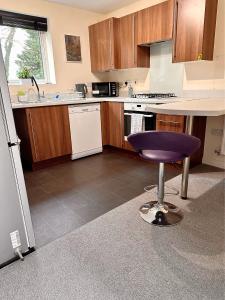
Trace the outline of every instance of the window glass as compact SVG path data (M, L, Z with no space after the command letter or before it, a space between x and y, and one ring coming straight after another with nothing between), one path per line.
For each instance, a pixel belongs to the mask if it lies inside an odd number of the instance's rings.
M47 72L43 63L43 59L40 35L40 32L32 30L5 26L0 26L0 36L3 55L7 76L9 82L18 82L18 72L22 70L23 68L27 68L30 72L30 74L40 81L47 81L46 74Z

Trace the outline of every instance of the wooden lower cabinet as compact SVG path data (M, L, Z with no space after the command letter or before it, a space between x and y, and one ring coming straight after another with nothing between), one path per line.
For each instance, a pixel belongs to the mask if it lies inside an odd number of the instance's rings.
M121 103L114 102L110 102L108 103L109 117L109 143L110 145L115 147L122 148L123 142L124 128L123 117L123 104Z
M185 132L186 120L185 116L159 114L158 114L157 113L156 124L156 130L161 131L171 131L180 133L184 133ZM199 150L191 156L191 164L192 168L194 166L202 163L202 159L204 151L205 134L206 126L206 117L196 117L194 118L193 131L193 136L194 136L198 137L201 141L201 146Z
M157 114L156 123L156 130L161 131L166 131L181 132L179 133L184 132L185 121L185 117L184 116L170 115L161 114Z
M69 120L68 107L66 106L50 106L48 107L40 107L20 109L14 110L14 115L17 133L21 140L21 156L24 163L34 169L36 164L37 165L42 162L60 158L71 155L72 151Z
M109 145L109 115L108 102L101 102L100 109L101 107L101 121L102 139L102 145L104 146Z
M123 103L113 102L105 102L101 103L101 109L102 129L102 133L103 145L108 145L119 148L123 148L124 130L124 124L123 117L124 119L123 110Z

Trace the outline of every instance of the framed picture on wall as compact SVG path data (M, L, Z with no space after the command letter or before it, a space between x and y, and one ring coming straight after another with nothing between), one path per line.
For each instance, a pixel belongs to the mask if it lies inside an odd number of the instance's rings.
M65 39L66 55L67 62L81 62L81 51L80 38L79 36L65 35Z

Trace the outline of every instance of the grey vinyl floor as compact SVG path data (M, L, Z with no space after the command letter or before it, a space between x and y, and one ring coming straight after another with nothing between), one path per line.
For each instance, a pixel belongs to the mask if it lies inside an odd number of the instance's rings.
M143 188L147 185L157 183L158 177L158 165L139 159L137 155L114 149L107 149L101 154L100 154L65 163L45 169L33 172L25 172L25 179L27 188L32 220L35 234L37 248L47 244L62 236L102 215L116 207L143 193ZM166 180L167 180L177 175L181 172L177 166L168 165L166 168Z
M52 300L163 300L224 300L225 291L224 262L225 247L224 216L225 195L224 184L224 171L206 166L201 166L192 170L189 179L188 200L182 200L179 195L175 196L166 195L165 200L174 204L182 210L184 218L177 226L167 227L161 227L153 226L143 221L138 212L139 206L155 197L155 191L144 193L83 226L40 248L26 257L23 262L18 261L0 270L0 299L15 300L45 299ZM179 189L181 180L181 175L169 180L168 185Z

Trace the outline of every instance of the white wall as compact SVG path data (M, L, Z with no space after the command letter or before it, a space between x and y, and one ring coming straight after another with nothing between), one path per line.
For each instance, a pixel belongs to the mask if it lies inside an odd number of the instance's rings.
M12 0L8 1L4 0L0 0L0 8L3 10L7 10L21 13L47 17L49 30L52 40L53 51L56 76L56 84L41 85L41 90L45 90L47 92L54 92L65 91L73 88L75 83L84 82L90 82L104 78L105 74L98 74L98 75L91 73L88 26L99 21L102 17L102 15L68 6L41 0ZM66 62L65 44L64 37L65 34L77 35L80 36L82 60L81 62L69 63ZM19 89L21 89L21 86L10 86L10 90L12 94L16 94Z

